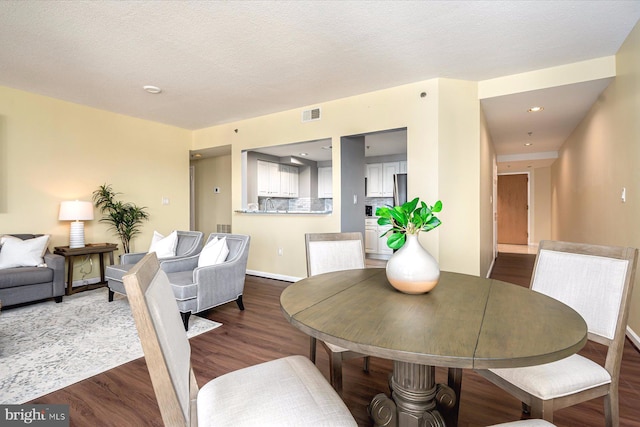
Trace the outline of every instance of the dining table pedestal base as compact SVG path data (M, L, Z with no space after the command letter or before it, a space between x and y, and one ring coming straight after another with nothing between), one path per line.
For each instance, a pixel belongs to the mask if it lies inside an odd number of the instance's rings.
M382 393L375 396L369 406L368 411L376 427L445 427L445 420L440 411L446 413L455 408L456 396L452 388L444 384L435 384L435 367L431 366L405 362L394 361L393 373L390 379L391 398Z

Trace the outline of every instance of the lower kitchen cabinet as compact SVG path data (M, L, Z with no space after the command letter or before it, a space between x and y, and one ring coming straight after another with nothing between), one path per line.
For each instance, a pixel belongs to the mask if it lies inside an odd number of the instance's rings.
M375 219L365 219L365 252L370 254L391 255L394 251L387 246L387 237L385 236L379 237L386 231L391 229L390 225L381 226L377 224L377 218Z

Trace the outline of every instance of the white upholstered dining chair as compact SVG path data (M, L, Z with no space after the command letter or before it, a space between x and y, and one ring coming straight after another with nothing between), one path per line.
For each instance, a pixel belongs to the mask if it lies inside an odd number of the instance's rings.
M352 269L365 268L365 254L362 233L356 232L347 232L343 233L307 233L305 236L308 277L324 273ZM330 382L338 393L342 394L342 361L350 359L364 357L363 370L368 373L369 367L369 357L363 354L351 351L342 347L320 341L329 355ZM316 338L310 337L310 359L314 364L316 360Z
M150 253L134 266L123 279L164 424L168 426L264 426L271 425L288 426L311 425L352 426L357 425L344 403L318 370L305 356L291 356L267 362L228 373L211 380L199 390L190 361L191 350L178 309L176 301L165 272L161 270L155 253Z
M629 308L629 303L635 275L638 252L635 248L605 246L549 241L542 241L537 255L530 287L531 289L557 299L573 308L585 319L588 329L588 339L606 346L606 358L604 366L578 354L548 364L519 368L481 370L477 372L521 400L524 408L530 409L532 416L553 422L553 411L604 395L606 426L619 426L618 383Z

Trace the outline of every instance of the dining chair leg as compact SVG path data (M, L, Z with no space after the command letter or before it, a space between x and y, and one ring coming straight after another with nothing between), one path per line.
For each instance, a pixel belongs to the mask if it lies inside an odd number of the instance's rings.
M604 398L604 407L606 427L615 427L619 426L619 410L618 393L617 388L612 386L608 393Z
M310 337L310 353L309 359L310 357L311 362L315 364L316 360L316 338L312 337Z
M553 423L553 400L547 400L545 401L537 399L533 399L531 403L531 418L542 419L551 423Z
M340 396L342 396L342 356L340 353L332 352L331 351L329 360L330 382L333 387Z

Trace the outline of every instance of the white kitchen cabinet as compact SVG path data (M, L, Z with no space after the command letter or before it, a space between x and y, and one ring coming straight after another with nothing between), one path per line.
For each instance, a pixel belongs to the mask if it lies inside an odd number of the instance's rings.
M258 196L269 197L297 197L299 192L298 183L298 169L294 166L283 165L276 163L257 160L257 181Z
M371 219L367 218L365 221L365 253L378 253L378 236L377 229L378 231L377 219Z
M332 187L332 167L318 167L318 198L333 198Z
M393 197L394 189L393 191L394 183L394 175L399 173L399 162L391 162L387 163L382 163L382 197Z
M285 165L278 165L279 167L280 190L279 195L281 197L289 197L290 191L290 177L289 166Z
M372 228L365 228L365 253L378 253L378 243L377 226Z
M377 218L367 218L365 221L365 253L375 254L390 255L394 252L387 245L387 236L380 236L386 231L391 229L391 225L379 226L377 223Z
M294 166L290 166L289 173L289 197L295 198L299 197L299 169Z
M367 190L366 197L393 197L393 175L399 173L400 167L400 162L387 162L383 163L377 163L367 164L366 171L367 169Z
M257 161L258 196L270 197L274 197L278 195L280 191L280 180L278 164L264 161Z
M279 165L280 179L280 197L298 197L299 189L298 168L294 166L286 165Z
M377 232L378 240L378 254L393 255L393 250L387 246L387 240L388 236L382 234L384 233L392 228L389 224L385 226L378 226Z
M366 168L367 188L366 197L382 197L383 193L383 169L381 163L374 163L372 164L367 164Z

